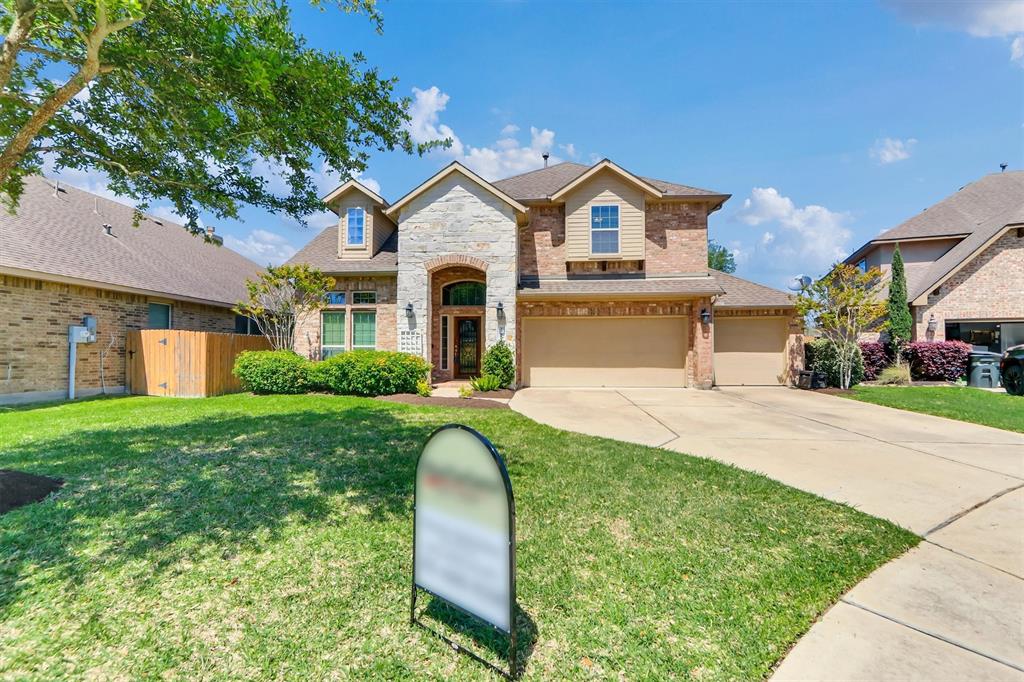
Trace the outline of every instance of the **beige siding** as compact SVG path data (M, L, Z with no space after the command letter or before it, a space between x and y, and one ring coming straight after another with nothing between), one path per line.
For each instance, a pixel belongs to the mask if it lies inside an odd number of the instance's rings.
M645 212L644 195L639 189L625 182L613 172L607 171L599 174L571 192L566 198L566 247L567 260L580 260L597 259L601 260L622 259L640 260L644 258L645 222ZM602 204L618 204L620 217L619 254L591 254L590 229L590 206Z
M617 318L527 318L523 320L522 339L522 379L526 386L565 386L678 387L686 384L686 360L688 344L688 317L651 317Z
M775 385L786 382L787 344L789 336L789 320L782 317L717 317L714 323L714 373L716 385Z
M372 245L373 250L371 255L377 253L388 238L396 228L393 222L385 216L380 207L376 206L373 210L372 217L372 223L373 229L372 236L372 240L368 240Z

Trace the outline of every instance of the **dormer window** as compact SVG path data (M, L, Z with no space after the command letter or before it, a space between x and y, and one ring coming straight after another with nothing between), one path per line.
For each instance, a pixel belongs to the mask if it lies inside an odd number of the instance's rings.
M617 254L619 250L619 205L592 205L591 210L591 254Z
M346 243L350 246L361 246L365 245L364 237L365 215L364 209L360 207L347 208L347 239Z

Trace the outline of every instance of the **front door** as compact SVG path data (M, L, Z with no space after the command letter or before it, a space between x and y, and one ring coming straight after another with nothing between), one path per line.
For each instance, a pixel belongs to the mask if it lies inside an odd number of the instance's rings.
M464 378L477 376L479 372L480 356L480 345L479 341L480 317L458 317L455 319L457 332L454 350L456 370L456 376Z

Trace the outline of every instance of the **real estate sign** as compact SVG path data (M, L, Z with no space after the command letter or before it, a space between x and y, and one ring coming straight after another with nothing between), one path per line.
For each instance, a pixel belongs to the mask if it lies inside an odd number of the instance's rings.
M415 622L415 589L420 588L511 635L515 600L514 505L511 484L504 462L495 448L484 436L466 426L450 424L436 430L428 440L418 460L415 484L413 580L413 618Z

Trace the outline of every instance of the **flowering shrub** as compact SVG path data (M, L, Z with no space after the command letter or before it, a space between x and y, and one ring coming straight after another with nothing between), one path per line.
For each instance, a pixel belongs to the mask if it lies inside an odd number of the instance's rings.
M908 344L903 351L904 356L909 362L913 378L923 380L948 381L955 381L965 375L967 371L971 346L961 341L944 341L940 342L916 342Z
M864 373L864 379L869 381L877 379L881 372L892 363L893 358L890 354L889 346L880 342L861 342L859 345L863 359Z

